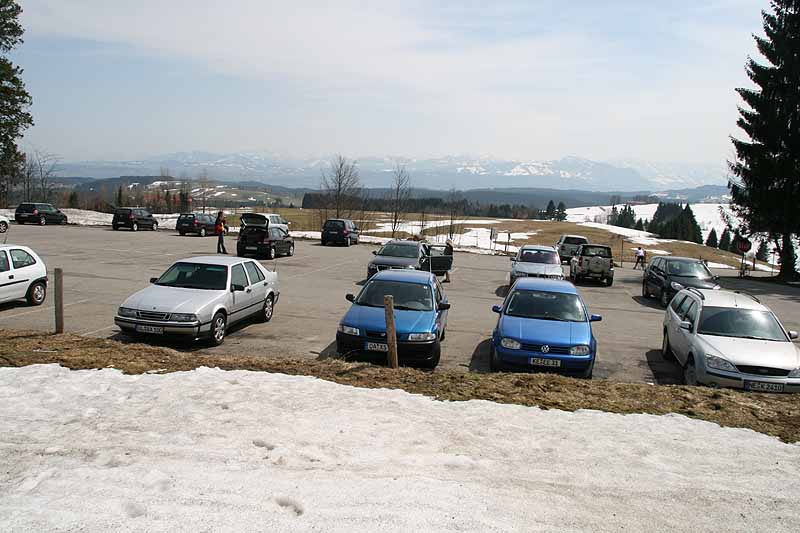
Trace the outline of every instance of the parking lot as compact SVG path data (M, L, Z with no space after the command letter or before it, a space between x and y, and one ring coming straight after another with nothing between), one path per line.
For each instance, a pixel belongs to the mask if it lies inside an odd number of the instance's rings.
M148 285L148 278L158 276L173 262L190 256L212 254L215 250L215 238L181 237L171 231L114 232L110 228L66 226L11 226L7 242L29 245L43 257L50 271L59 266L65 271L65 329L82 335L127 340L112 323L116 308L128 295ZM211 348L205 345L169 345L182 350L212 351L217 355L242 354L275 357L325 358L335 355L334 337L338 321L350 305L343 296L359 291L374 246L322 247L316 242L297 241L295 256L263 264L278 269L282 293L273 320L267 324L246 324L231 331L223 346ZM677 383L681 374L675 364L662 361L660 354L662 309L653 301L641 299L641 272L619 267L612 288L588 282L578 287L590 312L603 315L603 321L594 325L599 347L594 376L619 381ZM452 306L440 368L468 371L488 371L488 345L496 317L490 308L503 299L510 263L506 257L456 253L452 284L445 285ZM747 290L773 308L788 329L800 329L800 289L775 284L735 278L735 270L719 270L724 288ZM0 328L49 330L53 328L52 294L44 306L32 309L23 303L0 306ZM235 250L235 237L228 237L228 250Z

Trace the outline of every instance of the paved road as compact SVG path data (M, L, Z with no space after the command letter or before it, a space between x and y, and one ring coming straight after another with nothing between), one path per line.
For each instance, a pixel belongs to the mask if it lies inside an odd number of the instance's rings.
M112 323L116 307L130 294L146 286L150 277L158 276L176 259L215 252L215 238L181 237L171 232L113 232L110 228L11 226L9 241L29 245L40 253L50 269L58 266L65 270L65 317L67 330L90 336L126 339ZM296 255L264 265L278 267L283 293L271 323L246 325L232 332L223 346L217 348L174 346L180 349L207 351L219 354L246 354L279 357L328 357L333 354L336 325L349 306L344 294L359 291L373 246L362 245L349 248L320 247L316 242L298 241ZM579 287L591 313L603 314L603 321L594 325L600 348L595 377L623 381L672 383L680 379L677 367L660 359L660 322L664 313L654 301L644 301L640 296L641 273L618 268L614 287L585 283ZM445 288L453 305L440 368L480 371L488 370L488 342L496 317L490 307L502 300L510 264L507 258L469 254L456 254L453 282ZM800 289L756 281L722 278L724 287L748 290L772 307L788 328L800 330ZM44 307L30 308L22 304L0 305L0 327L48 330L53 327L51 298ZM227 249L235 251L235 240L230 238ZM722 275L733 276L733 271L717 271Z

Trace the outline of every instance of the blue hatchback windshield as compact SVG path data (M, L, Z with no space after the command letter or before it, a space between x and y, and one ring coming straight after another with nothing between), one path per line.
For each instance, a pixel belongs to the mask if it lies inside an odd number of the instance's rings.
M374 280L367 283L354 303L358 305L373 307L384 307L384 296L389 295L393 296L395 310L429 311L433 310L433 298L431 289L427 284L382 280Z
M212 290L225 290L227 285L227 267L223 265L216 265L193 263L180 262L175 264L160 277L155 285L173 287Z
M505 315L523 318L547 320L577 322L586 322L586 314L582 303L576 294L528 290L515 290L509 297L506 307Z

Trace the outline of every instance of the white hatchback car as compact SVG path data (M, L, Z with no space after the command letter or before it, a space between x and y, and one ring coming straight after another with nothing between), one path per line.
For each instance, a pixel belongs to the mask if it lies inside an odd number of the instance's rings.
M673 298L666 311L663 324L662 356L666 359L675 358L682 367L686 384L701 384L766 392L800 392L800 351L792 341L798 338L797 332L786 330L771 310L750 294L740 292L688 288L681 291Z
M0 215L0 233L6 233L9 227L10 221L6 216L2 215Z
M45 264L37 254L30 248L19 245L0 245L0 303L23 299L33 306L41 305L46 300L48 278Z

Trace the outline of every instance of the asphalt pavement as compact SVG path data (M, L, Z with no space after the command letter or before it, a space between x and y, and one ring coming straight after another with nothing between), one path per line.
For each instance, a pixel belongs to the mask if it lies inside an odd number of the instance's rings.
M192 256L214 254L217 240L212 237L181 236L171 231L115 231L101 227L55 226L11 226L7 242L28 245L40 254L50 270L59 266L65 273L65 328L80 335L128 340L112 322L117 307L130 294L148 285L149 278L160 275L172 262ZM336 326L350 304L345 299L346 293L356 293L362 286L374 246L324 247L312 241L297 241L295 256L262 262L268 268L278 270L282 293L272 321L267 324L246 324L232 330L222 346L167 344L177 349L274 357L326 358L334 356ZM626 266L617 269L613 287L587 281L578 286L590 313L603 315L603 321L594 324L599 350L594 376L618 381L677 383L681 373L674 363L662 361L660 354L662 310L655 301L641 298L641 273ZM444 285L452 306L439 369L488 372L489 339L497 317L491 310L505 295L510 263L507 257L464 253L455 254L452 283ZM788 329L800 330L800 289L761 281L737 279L735 270L718 270L723 287L751 292L774 310ZM23 302L0 305L0 328L52 330L54 322L51 294L43 307L29 308ZM227 249L235 253L235 237L227 237Z

